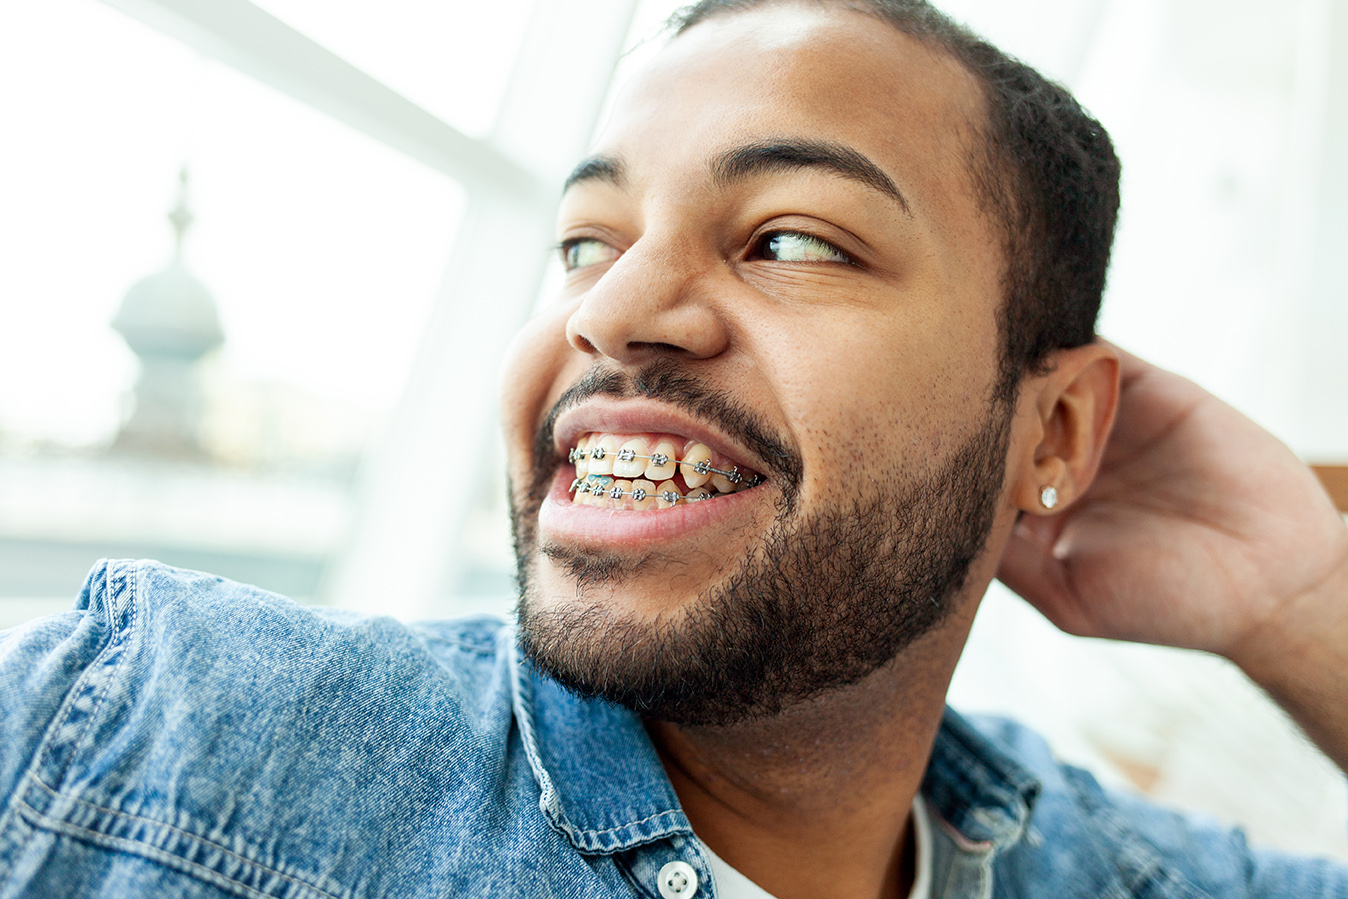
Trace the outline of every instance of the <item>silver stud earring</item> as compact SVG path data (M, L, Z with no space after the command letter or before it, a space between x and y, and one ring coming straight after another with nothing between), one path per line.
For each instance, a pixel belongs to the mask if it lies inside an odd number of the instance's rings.
M1058 503L1058 493L1055 487L1050 485L1042 488L1040 494L1040 500L1042 505L1047 509L1053 509Z

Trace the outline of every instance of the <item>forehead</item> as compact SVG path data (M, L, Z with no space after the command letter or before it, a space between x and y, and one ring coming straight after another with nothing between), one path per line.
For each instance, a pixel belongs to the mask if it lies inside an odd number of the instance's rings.
M623 92L598 143L597 152L621 161L624 173L638 180L676 173L688 180L705 175L710 160L747 143L782 138L825 142L854 150L879 165L909 198L934 215L957 200L975 202L967 169L986 114L981 93L971 75L955 60L871 16L848 9L787 3L714 17L689 29L658 54Z

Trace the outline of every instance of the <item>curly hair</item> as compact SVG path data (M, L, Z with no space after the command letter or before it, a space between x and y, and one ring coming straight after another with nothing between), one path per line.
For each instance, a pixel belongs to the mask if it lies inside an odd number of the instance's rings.
M1120 165L1107 132L1066 90L1027 65L1006 54L923 0L790 0L838 6L874 16L906 34L945 51L968 70L982 87L989 112L981 143L974 148L968 171L983 209L998 228L1002 243L1004 297L997 316L1001 342L1000 379L993 398L1006 403L1014 399L1023 375L1044 372L1053 351L1091 342L1104 288L1118 210ZM675 13L669 21L675 37L706 19L765 6L782 0L704 0Z

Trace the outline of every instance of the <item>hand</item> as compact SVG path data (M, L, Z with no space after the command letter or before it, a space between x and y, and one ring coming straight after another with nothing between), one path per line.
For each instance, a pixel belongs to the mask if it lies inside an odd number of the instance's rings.
M1000 565L998 577L1068 633L1200 649L1225 655L1250 670L1246 657L1258 657L1295 606L1299 626L1309 626L1320 613L1341 618L1348 596L1323 597L1325 584L1343 585L1348 567L1348 531L1312 472L1272 435L1195 384L1119 350L1122 383L1117 420L1094 484L1058 515L1021 517ZM1330 605L1307 610L1307 596Z

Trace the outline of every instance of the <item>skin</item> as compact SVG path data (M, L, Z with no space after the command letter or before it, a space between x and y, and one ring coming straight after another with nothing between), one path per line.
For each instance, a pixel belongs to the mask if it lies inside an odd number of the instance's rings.
M1028 519L1015 529L999 567L998 577L1068 633L1198 649L1227 657L1279 702L1339 767L1348 772L1348 611L1348 529L1312 472L1279 440L1198 386L1116 348L1123 367L1119 419L1099 475L1080 499L1060 515Z
M859 13L808 6L779 6L709 20L670 44L619 102L595 152L623 162L620 180L585 179L568 190L559 217L559 238L584 241L586 265L569 272L561 297L522 331L506 363L502 410L516 500L534 465L534 435L555 401L594 364L631 371L658 358L672 359L708 387L728 391L798 450L803 463L798 503L823 504L841 487L885 469L927 471L983 421L996 375L1000 260L996 230L980 211L963 165L985 112L975 84L954 61ZM1303 468L1270 437L1188 384L1100 343L1056 353L1050 373L1021 382L997 519L952 611L940 625L862 682L790 708L775 718L721 728L683 728L652 720L647 726L694 829L726 861L776 896L904 896L912 878L908 812L930 753L950 679L981 595L996 574L1070 632L1191 646L1229 654L1293 710L1343 708L1348 685L1276 661L1292 649L1348 672L1348 660L1324 644L1325 608L1343 608L1348 536ZM585 590L585 599L653 622L686 609L751 546L776 513L773 483L736 496L733 512L655 542L541 527L540 540L619 554L639 564L617 583ZM735 147L783 137L830 141L854 149L876 164L902 192L904 204L871 186L817 167L757 173L728 185L712 177L712 160ZM761 251L766 233L798 231L829 241L854 261L783 261ZM1249 497L1247 467L1212 468L1229 435L1253 442L1251 464L1271 466L1268 489ZM543 604L577 603L579 590L562 568L540 555L531 577ZM1299 717L1342 763L1348 740L1327 714ZM1292 505L1315 511L1284 537L1286 484L1296 486ZM1124 377L1121 437L1105 448L1119 398L1120 358ZM1171 564L1146 581L1157 545L1170 548ZM1051 515L1038 501L1043 485L1055 485L1061 501ZM1284 569L1288 555L1306 560L1289 574L1250 577ZM1203 577L1231 559L1241 562L1218 579ZM1348 647L1345 618L1337 614L1337 644Z

